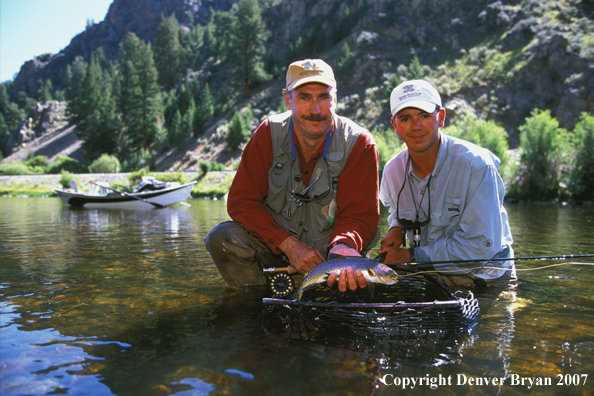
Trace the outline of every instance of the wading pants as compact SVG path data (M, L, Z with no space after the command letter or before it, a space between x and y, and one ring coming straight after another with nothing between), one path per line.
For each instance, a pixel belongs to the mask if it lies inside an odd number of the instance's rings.
M204 239L205 244L222 277L229 286L259 286L268 284L268 279L263 273L263 268L278 267L285 267L290 264L285 254L274 254L267 246L254 236L250 235L240 223L229 221L217 225ZM363 256L378 242L379 236L379 229L372 241L363 252Z

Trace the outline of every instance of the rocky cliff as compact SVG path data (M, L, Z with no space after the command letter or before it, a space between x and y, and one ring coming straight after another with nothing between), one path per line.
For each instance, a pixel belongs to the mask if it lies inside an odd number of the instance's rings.
M117 58L119 44L128 32L133 32L142 40L152 42L156 34L158 25L164 17L175 15L181 26L189 26L196 23L205 23L210 9L228 11L237 0L115 0L110 6L104 21L88 26L85 31L74 37L66 48L57 54L47 54L40 56L25 63L15 79L10 92L24 91L30 94L36 91L38 79L51 79L55 87L63 88L66 66L71 64L76 56L83 56L86 60L92 52L102 46L107 58L112 60Z
M428 77L439 87L454 119L461 108L503 124L509 132L512 148L517 144L517 129L535 108L549 109L564 128L572 129L582 111L594 114L594 0L537 1L533 0L341 0L263 0L263 17L270 32L267 45L282 72L276 80L256 90L252 102L257 108L256 114L265 114L277 105L287 60L297 52L326 59L337 71L341 114L351 117L370 128L387 128L389 116L386 95L392 76L403 75L414 56L420 60ZM57 55L44 55L26 63L10 89L31 91L39 78L51 78L55 86L61 87L66 66L78 55L86 56L101 45L109 59L115 59L119 43L128 31L133 31L142 39L152 41L161 18L174 14L182 26L205 22L210 8L228 11L237 0L114 0L104 21L91 26L73 39L70 45ZM339 69L344 43L350 47L353 59L348 68ZM214 122L210 132L214 133L222 120ZM214 86L227 83L222 81L208 81ZM217 78L216 74L204 73L209 78ZM198 143L190 146L205 151ZM237 101L238 108L246 104Z

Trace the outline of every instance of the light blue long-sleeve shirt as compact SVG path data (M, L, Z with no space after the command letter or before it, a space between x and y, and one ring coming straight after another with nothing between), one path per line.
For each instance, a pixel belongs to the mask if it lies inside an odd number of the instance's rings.
M418 219L421 223L430 215L430 222L421 228L420 247L415 248L415 259L421 269L434 269L446 275L457 275L470 274L480 283L494 280L506 275L506 268L512 271L511 277L516 278L514 261L484 262L491 258L513 258L513 241L504 204L505 187L498 171L500 159L488 150L463 140L440 133L440 145L434 170L422 181L414 173L411 165L408 170L409 177L403 189L409 156L407 148L385 165L380 190L380 201L389 208L388 222L391 228L397 226L403 228L397 219L415 220L421 198L429 180L429 190L424 192ZM465 264L426 264L421 263L475 259L483 261L484 267L498 267L499 269L475 268L481 267L481 263ZM412 242L412 230L407 230L408 237ZM397 214L398 195L400 191L399 209Z

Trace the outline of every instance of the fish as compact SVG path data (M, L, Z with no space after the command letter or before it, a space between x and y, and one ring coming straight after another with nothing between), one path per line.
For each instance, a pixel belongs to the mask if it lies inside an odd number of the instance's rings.
M361 270L365 278L368 283L378 283L388 285L392 285L398 282L398 274L392 269L386 265L367 258L359 257L340 257L329 260L319 264L306 274L296 294L298 302L300 301L304 291L313 286L327 281L329 275L333 273L339 274L341 270L347 267L352 267L354 271Z

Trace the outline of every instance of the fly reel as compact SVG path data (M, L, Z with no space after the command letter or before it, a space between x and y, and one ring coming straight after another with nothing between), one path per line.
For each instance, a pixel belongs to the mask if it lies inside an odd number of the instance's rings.
M289 296L294 290L295 285L293 280L291 276L287 273L276 273L270 280L270 288L277 298L283 298Z

